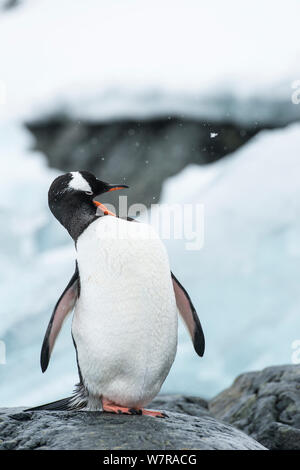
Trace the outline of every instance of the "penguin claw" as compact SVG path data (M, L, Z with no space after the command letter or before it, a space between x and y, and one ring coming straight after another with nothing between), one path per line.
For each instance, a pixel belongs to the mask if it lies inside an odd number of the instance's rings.
M143 415L152 416L152 417L161 418L168 418L168 415L165 413L157 411L151 410L149 410L143 409L142 412Z
M113 413L118 414L137 415L138 415L142 414L142 410L133 408L129 408L111 404L103 404L103 412Z
M130 413L134 415L142 415L142 409L136 409L132 408L128 410L130 411Z

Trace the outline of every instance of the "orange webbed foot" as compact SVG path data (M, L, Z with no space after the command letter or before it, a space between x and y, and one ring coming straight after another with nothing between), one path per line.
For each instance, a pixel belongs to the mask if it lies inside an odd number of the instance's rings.
M134 408L124 407L120 405L115 404L105 400L104 399L102 404L103 410L103 412L118 414L137 415L141 415L154 417L159 418L164 418L168 417L165 413L157 411L138 408Z
M118 405L112 404L103 404L103 411L106 412L117 414L121 414L134 415L142 414L142 410L133 408L123 407Z
M150 416L158 418L167 418L168 416L168 415L162 412L151 410L142 409L142 414L148 416Z

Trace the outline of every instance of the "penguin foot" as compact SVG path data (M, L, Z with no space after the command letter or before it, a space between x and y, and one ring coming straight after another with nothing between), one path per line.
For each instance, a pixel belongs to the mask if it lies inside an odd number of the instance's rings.
M158 411L142 409L142 414L145 415L154 417L159 418L166 418L169 416L166 414Z
M117 405L108 401L102 401L102 404L103 412L113 413L117 414L138 415L143 415L150 416L158 418L165 418L169 416L167 414L158 411L135 408L130 408Z
M118 405L110 404L103 404L103 411L106 412L118 414L138 415L141 415L143 410L139 409L123 407Z

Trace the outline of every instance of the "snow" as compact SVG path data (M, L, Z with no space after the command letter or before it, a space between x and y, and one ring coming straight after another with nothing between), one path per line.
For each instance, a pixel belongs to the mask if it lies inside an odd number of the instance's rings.
M83 2L71 0L27 0L18 7L0 15L0 55L1 59L0 82L6 86L6 104L2 109L2 115L24 120L56 113L69 114L82 118L99 120L126 117L143 118L154 115L183 114L219 120L288 122L299 116L299 108L291 103L292 85L300 76L300 53L299 28L300 4L298 0L288 0L283 3L270 0L259 1L219 0L190 0L183 3L179 0L152 1L140 0L87 0Z

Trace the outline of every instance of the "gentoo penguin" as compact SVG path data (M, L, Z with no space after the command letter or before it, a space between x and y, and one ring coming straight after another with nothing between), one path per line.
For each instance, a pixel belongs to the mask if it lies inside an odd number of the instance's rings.
M118 217L93 199L101 193L128 187L124 185L114 185L103 182L87 171L75 171L55 178L49 190L48 200L51 212L68 231L75 243L77 255L75 272L55 307L44 338L41 354L41 366L43 373L47 368L56 338L67 315L75 308L72 324L72 335L76 353L80 381L72 397L31 409L66 409L101 410L114 413L141 414L164 417L163 413L143 409L158 393L171 368L177 350L177 319L179 311L188 328L197 354L202 357L204 350L204 337L201 325L189 295L170 270L166 249L156 233L149 225Z

